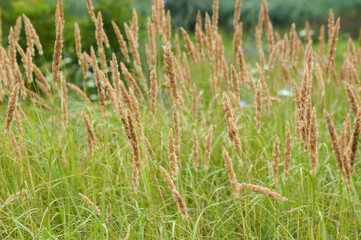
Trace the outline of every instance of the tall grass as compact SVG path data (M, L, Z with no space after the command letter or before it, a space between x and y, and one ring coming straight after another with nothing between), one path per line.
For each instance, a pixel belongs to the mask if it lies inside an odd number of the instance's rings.
M295 25L282 38L274 31L268 15L267 3L263 0L255 38L259 61L250 61L244 49L250 46L242 44L242 23L238 21L241 1L236 2L233 46L228 50L218 29L218 1L214 1L213 12L197 18L196 41L183 29L171 29L170 13L165 13L163 0L155 0L148 23L148 60L140 56L139 49L147 48L139 44L137 12L133 11L133 19L127 23L112 23L120 46L109 46L100 11L95 13L91 1L87 0L88 11L96 29L97 46L91 46L90 54L82 49L81 39L89 36L76 27L76 48L79 72L83 73L82 81L96 84L99 103L89 101L87 89L71 84L62 60L62 35L65 30L62 0L58 0L56 15L56 36L53 59L46 59L51 70L33 65L34 60L39 58L43 49L29 18L23 17L26 27L25 36L18 26L9 35L10 44L1 46L0 84L2 104L0 118L2 122L0 176L0 237L6 239L258 239L358 239L361 230L360 177L358 146L361 122L359 83L358 74L361 61L361 51L351 39L346 48L338 42L340 19L335 22L331 11L328 29L329 43L325 43L324 36L320 36L320 49L313 43L307 26L305 39L301 38ZM15 48L22 58L22 65L14 60L13 52ZM18 39L27 38L27 46L19 46ZM339 54L344 55L343 61L335 60Z

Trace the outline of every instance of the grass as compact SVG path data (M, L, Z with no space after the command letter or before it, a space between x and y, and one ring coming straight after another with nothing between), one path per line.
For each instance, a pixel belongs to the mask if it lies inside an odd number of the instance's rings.
M179 172L174 184L187 205L188 221L184 220L159 170L161 165L170 173L168 155L168 132L173 127L172 112L172 103L166 93L163 65L158 66L158 93L156 114L151 114L149 101L140 104L141 118L145 135L149 140L157 158L153 159L141 145L142 174L139 178L139 189L133 187L133 155L119 115L108 105L108 117L104 118L101 107L96 101L90 106L68 89L69 129L63 129L59 91L45 101L51 108L51 113L43 109L30 98L19 101L25 114L22 118L24 134L23 141L14 123L12 127L23 154L23 173L8 135L0 134L0 237L4 239L124 239L128 233L130 239L356 239L361 230L360 175L359 154L356 159L351 188L343 181L334 155L321 104L321 95L316 79L313 83L312 105L316 107L319 136L318 143L318 172L312 177L309 153L295 143L295 106L293 96L278 96L279 90L292 87L294 80L300 87L301 79L292 72L292 81L286 82L282 77L276 82L276 72L281 69L277 63L274 72L265 77L272 96L279 97L282 101L272 104L269 115L263 107L261 133L257 135L257 127L255 123L255 96L247 85L241 86L241 98L245 103L243 110L234 105L235 113L243 151L241 159L246 166L241 169L235 150L228 141L227 125L222 100L223 82L218 92L211 89L209 80L210 64L196 65L191 63L192 81L197 85L198 97L198 119L193 123L191 109L192 101L191 92L181 91L186 106L181 113L186 124L180 121L180 147ZM238 181L267 187L290 199L283 202L241 189L240 198L235 200L224 164L222 152L223 147L229 151ZM325 106L339 131L350 110L345 90L341 84L337 87L332 80L326 87ZM284 153L286 122L290 123L293 150L288 181L284 182ZM82 110L88 114L97 139L94 158L88 158L85 123L83 123ZM274 184L272 174L272 152L276 135L280 138L281 151L278 181ZM209 167L208 172L203 169L207 130L212 123L214 128ZM198 137L200 161L198 171L194 169L192 147L192 133L195 128ZM348 43L342 40L338 45L337 67L341 65L342 57ZM101 217L79 196L79 192L88 197L101 211ZM0 122L5 122L7 108L5 100L0 107ZM14 194L23 189L28 190L10 202L6 202L10 194ZM162 61L161 43L158 43L158 61ZM246 60L254 69L255 61L249 61L246 54ZM67 77L67 69L63 66L60 71ZM1 124L0 131L4 132L5 124ZM94 77L87 80L94 82ZM32 87L37 91L35 83Z

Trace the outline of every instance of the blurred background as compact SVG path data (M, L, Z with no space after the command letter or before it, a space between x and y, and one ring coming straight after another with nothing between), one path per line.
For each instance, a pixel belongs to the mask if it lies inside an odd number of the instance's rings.
M317 42L319 29L321 23L327 26L328 12L331 7L336 17L341 16L341 32L343 36L358 37L361 20L361 0L268 0L269 14L275 30L279 32L282 36L284 32L288 31L292 23L296 23L297 31L301 32L305 25L305 20L309 21L313 34L313 40ZM0 0L2 24L2 42L6 45L9 27L15 25L17 17L23 13L29 17L38 32L45 51L45 59L51 59L55 37L54 16L56 4L56 0ZM112 28L111 21L116 22L123 32L123 22L132 19L132 8L136 8L138 13L140 32L140 44L147 41L146 24L146 18L151 15L152 0L92 0L96 12L100 10L103 16L105 30L113 46L118 47L117 41ZM94 32L95 28L89 17L86 7L86 0L63 0L66 20L64 34L64 53L70 61L75 62L74 33L74 22L79 22L82 38L82 45L87 52L90 46L95 44ZM193 32L197 10L201 10L203 20L205 11L211 13L213 0L165 0L165 8L171 11L172 18L173 32L179 31L178 26L182 26ZM241 18L244 28L244 37L254 36L254 27L257 23L261 0L242 0ZM220 30L224 36L224 42L232 43L233 25L233 15L235 0L220 0L219 19ZM25 36L19 43L25 46Z
M361 20L361 0L268 0L269 13L275 30L281 33L287 31L294 21L299 32L304 28L305 20L309 21L314 34L313 39L317 41L318 30L321 24L327 25L328 12L331 7L335 15L341 17L341 29L343 33L353 37L358 37ZM6 43L9 27L15 25L16 18L23 13L28 16L37 30L45 51L45 56L51 56L55 37L54 18L56 0L0 0L3 35L3 43ZM151 15L152 0L92 0L96 11L102 11L105 29L113 46L118 46L111 24L112 19L122 28L122 22L130 20L132 7L137 9L140 27L140 38L146 40L146 18ZM65 51L69 57L74 54L74 21L79 22L82 36L82 44L85 48L95 44L94 33L94 26L89 17L86 7L86 0L63 0L66 20L64 35ZM197 10L201 10L203 18L206 11L211 13L213 0L165 0L165 8L171 10L173 31L178 31L178 26L183 26L192 32L194 28ZM241 20L243 24L245 33L250 32L249 36L254 36L253 29L258 20L258 16L261 0L242 0ZM219 19L220 29L225 36L232 38L233 24L233 15L235 0L220 0ZM87 32L91 34L87 39Z

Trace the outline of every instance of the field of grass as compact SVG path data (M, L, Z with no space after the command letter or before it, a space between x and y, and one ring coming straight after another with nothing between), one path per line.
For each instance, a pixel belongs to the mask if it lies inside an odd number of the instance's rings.
M17 46L18 62L11 62L12 44L2 46L0 76L2 101L0 107L0 229L0 239L358 239L361 232L361 172L357 147L361 116L357 116L357 110L361 103L358 76L361 57L359 48L344 40L337 42L335 66L327 71L327 65L330 54L327 42L323 53L319 55L319 44L307 46L300 36L302 47L292 48L292 43L274 39L274 46L278 45L273 70L268 69L269 28L264 28L263 37L265 64L258 72L255 64L263 64L253 57L248 57L253 48L258 53L255 41L244 44L244 62L233 56L241 50L230 47L221 52L216 26L209 35L204 30L203 61L198 47L196 47L196 61L193 60L180 31L172 28L171 47L174 57L167 50L167 23L160 34L156 34L158 17L163 16L162 1L155 0L155 14L151 17L154 28L156 52L149 69L146 57L140 59L142 73L137 68L137 56L131 48L136 38L136 20L129 23L131 35L123 34L129 50L130 62L126 61L118 45L114 56L124 62L135 82L123 75L121 68L111 68L112 51L103 45L104 38L99 17L95 20L97 33L93 35L80 31L82 37L98 37L96 51L81 59L79 74L87 63L87 85L96 85L100 100L96 99L89 103L71 88L66 88L68 70L61 60L59 75L55 76L57 57L47 60L45 66L53 64L52 68L40 67L47 84L30 67L29 60L41 58L36 49L33 57L28 45L22 47L28 54L25 60L21 58L21 49ZM345 165L339 167L323 110L328 112L337 130L337 144ZM290 126L291 158L287 182L285 175L286 126L288 122ZM228 151L238 184L232 187L225 164L224 151ZM273 175L274 147L277 136L280 141L279 163L276 182ZM310 137L297 138L297 113L302 119L298 123ZM178 32L184 55L178 53L174 32ZM312 129L311 109L315 108L317 132ZM57 29L62 28L61 5L59 0ZM311 158L316 148L317 168L312 172ZM236 82L231 80L231 63L237 74ZM239 138L242 154L238 154L234 138ZM229 97L234 116L225 108ZM19 67L23 77L8 70ZM171 180L162 174L161 167L172 176ZM261 113L260 129L254 118ZM214 52L206 42L209 36L212 40ZM106 94L105 105L101 103L101 91ZM235 127L239 136L228 137ZM60 45L55 44L55 52L62 54ZM263 103L260 113L256 94ZM253 184L253 191L246 188L244 183ZM350 156L356 154L353 170ZM153 68L157 79L150 80ZM301 96L297 97L295 86L299 87ZM261 187L269 189L272 193L267 195ZM126 90L121 91L120 82L124 83ZM183 59L187 57L190 73ZM151 102L156 99L154 114ZM274 197L277 192L282 196L281 200ZM89 127L83 116L89 116ZM145 86L141 80L141 74L145 76ZM139 87L144 98L135 90ZM28 38L36 38L33 31ZM213 125L213 136L208 132ZM229 69L224 72L223 62ZM265 85L260 84L263 74ZM29 83L30 74L35 79ZM272 100L268 110L267 100ZM24 25L21 37L25 37ZM347 86L352 93L346 94ZM61 33L56 38L61 42ZM285 68L290 77L285 77ZM345 121L349 113L350 122ZM239 197L234 196L239 189ZM336 78L331 74L333 68ZM297 107L295 101L301 101Z

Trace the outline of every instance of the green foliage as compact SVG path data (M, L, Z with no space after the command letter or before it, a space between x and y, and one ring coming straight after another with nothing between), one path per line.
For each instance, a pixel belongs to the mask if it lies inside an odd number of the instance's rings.
M0 0L0 5L1 9L7 9L2 11L3 15L3 30L4 28L3 40L7 40L9 27L14 25L18 16L25 14L31 21L38 33L45 52L44 56L47 60L52 57L55 38L55 18L56 0L14 0L10 1L4 0ZM95 27L91 21L86 6L86 1L63 0L65 21L65 25L63 38L64 42L64 56L68 58L72 64L76 62L74 32L74 22L78 22L82 37L82 44L88 52L90 46L96 46L96 41L94 37ZM122 30L123 28L121 23L131 19L132 0L92 0L96 13L101 10L104 23L104 29L108 36L112 46L118 46L117 41L112 28L111 20L117 23ZM25 46L25 32L23 28L22 36L20 42L21 46ZM144 22L142 16L138 16L140 22ZM111 49L115 51L117 49Z
M329 9L333 9L335 16L341 16L343 22L342 27L343 29L354 33L358 32L358 26L352 23L360 20L361 0L349 0L345 1L333 0L268 0L270 18L275 27L279 27L283 28L289 26L294 22L299 26L304 26L305 21L308 20L318 25L321 23L326 23ZM185 25L189 27L193 27L195 22L197 9L200 9L204 17L204 12L212 13L212 6L213 0L199 0L195 1L189 0L182 1L176 0L166 0L166 8L170 9L172 13L174 23L178 25ZM261 0L242 0L242 6L241 19L246 29L254 26L258 18ZM222 0L219 9L219 24L227 28L231 29L233 25L233 16L235 0Z

